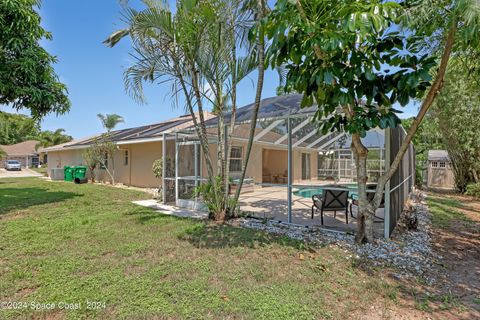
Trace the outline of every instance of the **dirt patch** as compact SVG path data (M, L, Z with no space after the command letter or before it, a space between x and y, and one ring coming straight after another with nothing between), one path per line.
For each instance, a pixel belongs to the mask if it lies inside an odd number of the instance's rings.
M389 274L395 280L391 282L394 288L387 298L394 301L394 304L387 307L383 310L379 308L372 308L360 313L351 314L353 319L480 319L480 201L470 197L448 193L429 193L428 197L435 198L436 203L448 212L460 212L461 214L454 215L447 223L432 225L429 231L434 262L429 271L429 278L434 279L433 283L428 283L424 277L399 279L394 276L396 271L391 272L382 268L382 274ZM428 210L434 215L433 210Z
M426 310L430 314L432 319L480 319L480 202L470 197L448 193L429 193L428 196L438 198L445 205L449 204L446 210L459 211L465 216L460 220L453 220L448 225L440 226L432 225L432 248L438 259L432 269L432 274L436 279L436 284L429 286L420 284L416 284L405 292L414 299L416 308Z
M27 297L31 294L36 291L38 287L27 287L20 289L15 295L15 297L19 298L23 298Z

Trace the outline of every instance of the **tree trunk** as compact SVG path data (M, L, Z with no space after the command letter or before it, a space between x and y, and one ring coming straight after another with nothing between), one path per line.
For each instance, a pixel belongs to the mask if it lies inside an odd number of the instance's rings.
M368 201L367 192L367 183L368 177L367 166L368 150L362 143L359 134L352 134L352 144L351 148L354 155L356 165L358 194L357 225L356 243L372 242L374 238L373 227L375 213L376 209L375 205Z
M233 41L231 50L232 60L231 68L232 86L231 100L232 106L231 111L229 128L227 136L227 143L225 152L226 154L226 169L227 175L225 178L225 185L227 186L225 192L228 199L230 191L229 184L230 162L232 139L235 127L236 118L237 110L237 56L236 51L237 49L235 41ZM231 20L232 24L230 30L230 36L235 39L235 29L234 24L235 18L232 12ZM234 217L236 210L235 211L236 202L233 208L227 208L231 217Z
M180 71L179 72L178 62L174 60L176 70L177 70L179 81L183 91L186 98L186 103L188 108L191 115L195 130L200 141L200 144L206 164L207 173L209 181L213 186L214 182L213 167L209 151L208 138L203 133L202 127L195 115L195 112L193 108L193 104L190 98L189 99L190 95L182 75ZM201 118L200 116L200 122L204 121L203 113Z
M213 168L210 156L209 149L208 139L205 125L205 121L203 111L203 105L199 87L198 80L198 73L194 68L192 71L192 85L196 99L199 113L199 122L195 122L196 118L193 109L191 105L189 107L191 111L193 119L195 117L194 124L198 125L198 130L200 141L206 162L207 170L209 177L210 182L214 185L214 177Z
M259 27L259 34L257 40L258 62L258 76L254 108L252 117L250 127L248 142L245 156L245 160L243 165L241 177L235 194L234 201L236 203L238 203L239 198L243 184L245 178L249 160L253 144L254 136L257 123L258 113L260 107L261 97L263 87L265 66L264 56L265 44L265 39L263 29L260 24L261 19L264 17L265 11L265 0L257 0L257 15L256 20Z
M388 171L381 177L380 177L378 185L384 187L386 183L393 175L397 170L404 155L408 149L409 145L417 131L424 117L442 88L445 74L448 64L454 42L457 29L457 21L453 20L447 37L444 51L441 58L441 62L437 74L433 83L429 90L425 99L422 103L421 107L411 126L394 159Z
M414 120L393 161L386 173L379 178L373 202L368 209L368 203L366 209L360 209L362 203L360 202L359 211L366 212L372 215L371 231L367 229L370 228L370 221L359 221L356 239L358 243L374 240L369 236L373 234L373 221L375 209L379 207L382 199L386 182L390 180L393 175L397 170L405 154L425 115L433 103L442 87L445 74L455 39L457 28L457 21L453 19L446 41L444 50L436 77L425 98L417 115ZM353 134L352 141L355 145L357 152L361 151L356 142L361 142L359 138L355 140ZM359 188L362 182L358 181Z
M218 133L217 156L217 174L220 178L221 183L219 190L215 190L215 192L219 198L218 199L220 212L215 212L215 220L220 222L221 221L225 221L226 217L226 209L228 194L228 180L226 171L225 150L225 125L224 121L223 108L219 111L218 120Z
M95 183L95 172L94 174L95 167L93 168L89 168L90 172L91 180L92 183Z

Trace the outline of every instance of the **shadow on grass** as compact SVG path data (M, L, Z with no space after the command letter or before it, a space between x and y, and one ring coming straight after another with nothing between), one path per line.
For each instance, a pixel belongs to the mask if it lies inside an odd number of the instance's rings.
M138 223L143 224L147 224L153 222L158 222L163 220L170 221L193 220L190 218L185 218L164 214L152 208L135 205L136 206L125 215L130 216L135 216Z
M432 221L434 225L444 228L448 228L452 223L457 222L462 222L470 226L476 223L472 220L462 212L456 208L462 208L461 204L456 200L445 199L435 198L428 198L427 201L428 206L432 215Z
M57 191L50 191L44 188L31 187L29 188L0 188L0 215L6 214L12 210L25 209L32 206L50 203L62 202L62 201L83 195L71 192Z
M137 206L126 214L130 216L135 216L136 220L141 224L155 223L160 222L162 223L189 222L185 230L185 225L179 227L184 229L178 237L180 240L187 241L198 248L222 248L241 247L256 248L273 244L291 247L302 250L309 247L302 241L295 240L287 237L271 234L260 230L238 227L222 224L216 224L210 221L195 219L187 217L180 217L163 214L151 208Z
M469 205L469 204L478 202L478 200L474 198L464 198L460 200L446 197L447 198L441 198L436 196L432 196L430 195L427 199L427 201L433 202L437 204L442 205L449 207L451 207L451 209L461 209L471 211L476 213L480 213L480 211L470 206ZM464 195L458 194L450 194L448 195L457 196L462 196Z
M273 244L276 244L290 247L298 249L306 249L306 243L286 237L270 234L266 232L252 229L207 223L198 224L185 231L185 233L179 236L179 239L187 241L191 243L198 248L223 248L240 247L257 248Z

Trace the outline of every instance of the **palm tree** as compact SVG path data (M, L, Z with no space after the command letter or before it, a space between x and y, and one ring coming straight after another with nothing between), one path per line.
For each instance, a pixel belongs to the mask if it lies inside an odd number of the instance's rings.
M115 114L102 114L101 113L97 114L97 116L101 121L103 126L107 131L108 133L113 129L120 123L125 123L124 119L122 116Z
M62 128L58 129L53 132L48 130L46 131L42 131L39 136L39 138L38 136L39 142L36 146L36 150L40 147L46 148L47 147L53 146L72 141L74 139L70 136L65 134L65 129Z
M220 212L214 212L215 220L224 220L226 215L232 213L235 205L228 197L229 156L230 144L225 147L225 141L231 141L236 119L237 93L237 84L259 66L258 51L260 44L263 50L263 41L256 45L248 40L247 34L255 24L259 28L259 21L263 14L256 14L257 8L264 5L264 1L223 0L211 2L196 2L176 1L176 11L172 13L163 0L144 1L147 8L141 11L127 10L126 14L128 27L112 34L105 42L108 46L113 46L125 36L132 37L136 62L126 70L124 77L126 90L139 102L144 102L143 82L170 83L172 96L183 95L186 106L191 115L205 161L209 182L215 192L214 200ZM209 148L203 111L208 103L219 118L218 137L217 172L214 173ZM227 110L233 112L229 125L224 118L224 114ZM262 84L260 80L255 103L259 105ZM254 29L254 38L264 33ZM226 134L224 129L228 124L230 131ZM263 76L263 62L259 71Z

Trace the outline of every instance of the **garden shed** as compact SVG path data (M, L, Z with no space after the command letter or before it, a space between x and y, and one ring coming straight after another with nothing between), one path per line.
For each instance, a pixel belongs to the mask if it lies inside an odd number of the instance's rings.
M427 187L430 188L453 189L455 184L454 183L454 176L451 163L450 158L446 150L429 150L428 154L427 167Z

